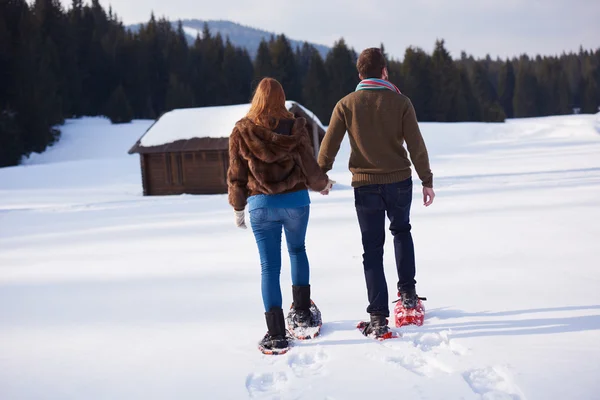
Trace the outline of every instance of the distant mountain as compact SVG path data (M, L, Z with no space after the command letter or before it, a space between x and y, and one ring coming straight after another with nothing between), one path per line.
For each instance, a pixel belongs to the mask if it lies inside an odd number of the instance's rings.
M195 19L182 20L182 24L190 44L194 42L198 34L201 34L205 22L207 23L212 34L220 33L224 39L228 36L233 45L239 47L246 48L252 58L254 58L260 43L262 39L268 40L274 33L241 25L230 21L218 20L212 20L206 21ZM324 59L331 48L322 45L310 43L318 50ZM289 39L293 48L300 47L303 45L304 41ZM141 24L127 26L127 28L134 31L139 30ZM172 22L173 26L177 27L177 22Z

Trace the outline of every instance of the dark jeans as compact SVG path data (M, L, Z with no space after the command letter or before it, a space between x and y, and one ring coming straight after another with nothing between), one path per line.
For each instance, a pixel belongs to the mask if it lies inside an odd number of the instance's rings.
M413 289L416 283L415 278L415 262L414 247L411 233L410 216L410 211L412 199L412 178L398 183L369 185L355 188L355 202L362 238L364 252L363 261L369 304L366 312L373 314L389 316L388 293L383 264L383 260L385 236L385 216L386 212L390 222L390 229L394 237L394 243L398 281L398 290L403 291Z
M269 311L273 307L282 307L282 297L280 284L282 227L285 233L291 266L292 285L303 286L309 285L309 264L305 248L305 239L309 217L310 206L293 208L261 208L250 211L250 220L260 255L261 265L261 289L265 311Z

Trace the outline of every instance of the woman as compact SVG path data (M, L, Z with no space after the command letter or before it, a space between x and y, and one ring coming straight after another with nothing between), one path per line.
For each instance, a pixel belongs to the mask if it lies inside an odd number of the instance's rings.
M328 191L332 183L319 167L315 159L304 118L297 118L285 108L285 93L280 83L273 78L264 78L259 84L255 92L250 109L246 117L236 123L229 140L229 157L230 161L228 173L229 202L234 207L236 226L246 229L244 209L248 206L252 228L257 244L261 262L261 288L268 331L259 344L259 349L266 354L284 354L288 348L280 284L282 227L285 233L291 264L293 303L287 320L291 334L298 328L317 327L321 324L320 313L310 298L309 265L305 249L305 238L309 216L310 200L307 188L317 191Z

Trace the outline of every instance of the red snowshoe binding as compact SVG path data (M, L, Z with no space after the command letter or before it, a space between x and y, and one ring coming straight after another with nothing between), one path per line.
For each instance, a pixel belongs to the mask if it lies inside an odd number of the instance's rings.
M411 325L422 326L424 322L425 312L425 308L422 301L426 301L426 297L419 297L413 293L398 293L399 299L395 301L394 313L395 325L397 328L407 325Z

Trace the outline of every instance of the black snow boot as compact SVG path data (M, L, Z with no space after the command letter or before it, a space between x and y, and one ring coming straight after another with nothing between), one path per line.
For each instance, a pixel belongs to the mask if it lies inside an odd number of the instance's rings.
M363 325L362 332L365 336L374 338L379 339L383 339L388 338L392 333L388 325L388 318L382 315L376 315L370 314L370 322Z
M322 322L321 312L316 305L311 299L311 288L309 284L305 286L292 286L293 298L293 302L286 318L290 334L296 339L303 340L312 339L319 335L320 329Z
M402 306L406 309L413 309L417 307L418 301L419 299L416 293L416 291L414 287L412 287L407 289L399 291L399 295L402 303Z
M289 348L289 344L286 335L286 331L283 310L278 307L272 307L269 312L265 312L266 323L269 330L259 344L259 349L265 354L283 354L287 352Z
M305 286L292 286L293 298L293 303L290 311L288 315L288 323L290 324L290 328L303 327L309 327L313 325L311 309L311 294L310 285Z

